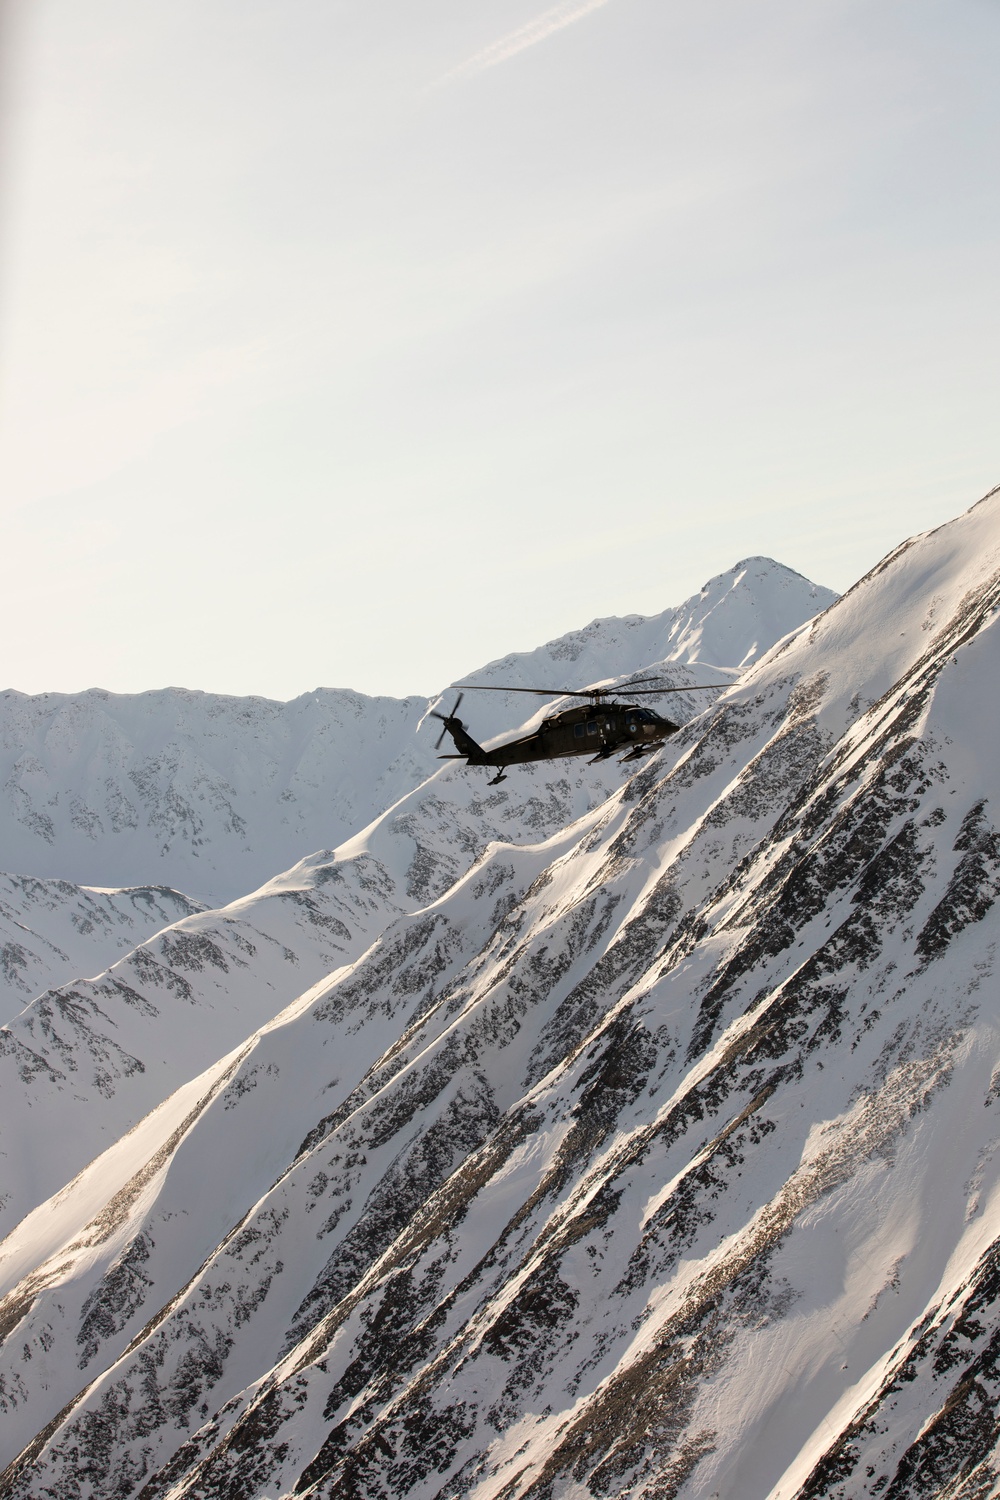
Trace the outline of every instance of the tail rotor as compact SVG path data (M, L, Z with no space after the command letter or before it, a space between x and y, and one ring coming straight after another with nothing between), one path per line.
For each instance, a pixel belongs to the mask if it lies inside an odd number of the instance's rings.
M435 750L439 749L448 730L449 722L455 720L460 705L465 693L459 692L450 714L443 714L435 710L430 711L431 716L435 717L442 721L444 726L435 744Z

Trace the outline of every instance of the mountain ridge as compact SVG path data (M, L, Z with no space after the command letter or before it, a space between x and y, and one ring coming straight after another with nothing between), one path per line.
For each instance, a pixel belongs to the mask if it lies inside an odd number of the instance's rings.
M69 974L99 973L138 940L203 909L201 904L166 886L144 886L110 889L76 886L70 882L0 873L0 991L9 1001L9 1014Z
M42 1244L45 1205L5 1243L24 1269L1 1305L0 1387L10 1460L0 1490L9 1499L252 1500L281 1496L506 1500L747 1500L974 1499L1000 1484L994 1393L1000 1386L1000 1149L993 1117L998 1094L995 907L1000 891L996 701L982 686L995 675L1000 594L1000 490L950 524L901 545L838 602L751 664L738 682L597 806L519 791L538 820L535 843L494 838L466 848L447 768L335 859L376 858L405 900L368 946L186 1084L109 1199L89 1180L52 1202L75 1210ZM463 779L470 828L483 817L485 787Z
M92 689L80 695L0 693L0 847L3 866L12 873L110 888L157 882L184 891L204 905L219 906L255 888L315 849L336 847L434 772L438 725L426 716L441 697L394 699L321 688L284 704L172 688L125 696ZM549 676L569 650L587 680L572 687L624 676L638 667L668 659L682 681L696 630L709 631L721 682L734 667L734 642L755 633L771 641L798 625L835 596L779 564L754 562L753 577L742 564L710 581L702 593L657 616L602 620L531 651L501 659L463 677L525 685L534 672ZM483 740L514 730L526 719L524 697L499 693L478 697L472 729Z

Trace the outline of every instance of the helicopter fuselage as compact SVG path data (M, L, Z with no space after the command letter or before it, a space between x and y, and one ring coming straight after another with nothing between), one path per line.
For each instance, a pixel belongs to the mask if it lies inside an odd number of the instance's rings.
M650 709L623 702L602 701L564 709L546 718L534 733L486 750L473 740L457 716L444 717L444 723L459 753L445 758L465 759L468 764L501 768L533 761L582 756L599 761L625 750L623 760L633 760L660 747L666 738L676 732L679 726Z

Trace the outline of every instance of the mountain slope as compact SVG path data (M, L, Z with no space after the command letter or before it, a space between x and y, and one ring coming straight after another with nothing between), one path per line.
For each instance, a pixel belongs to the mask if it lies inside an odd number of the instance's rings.
M317 847L331 846L426 777L426 765L413 763L411 744L427 705L424 699L371 698L344 690L319 690L287 704L171 689L134 695L116 695L95 689L78 695L5 693L0 696L3 798L0 802L0 846L7 869L110 886L160 879L216 904L235 898ZM390 786L385 784L386 771L396 764Z
M0 1229L4 1234L180 1086L212 1065L317 982L360 957L398 915L420 908L460 879L492 839L547 835L587 809L603 777L606 787L619 778L618 768L568 765L556 776L532 766L500 788L486 787L449 766L339 850L319 852L258 890L220 910L197 913L165 928L94 979L61 985L39 996L0 1032L0 1153L4 1160ZM28 1117L35 1123L27 1135L20 1126ZM111 1192L110 1167L101 1176Z
M201 904L169 888L145 886L121 890L103 890L75 886L65 881L43 881L30 877L0 874L0 992L11 1011L69 974L93 974L101 972L122 953L159 930L202 909Z
M8 871L111 887L155 881L181 889L214 906L236 898L320 847L331 848L350 837L436 770L437 721L427 719L428 700L375 698L344 690L319 689L287 704L170 689L131 696L95 690L77 695L0 693L0 862ZM616 678L664 658L680 667L697 660L731 673L747 654L767 647L832 601L834 595L769 559L751 559L712 580L698 595L660 616L602 620L531 652L464 674L465 679L562 686L561 677L572 667L570 687ZM514 729L526 716L523 696L485 694L466 709L480 739Z
M749 666L788 633L835 602L836 595L766 557L750 557L709 580L698 593L679 606L650 617L601 618L532 652L511 654L478 671L487 673L485 680L533 686L557 668L572 675L571 687L618 676L653 663L717 666L734 673Z
M65 1235L28 1220L7 1247L26 1270L5 1301L0 1394L12 1463L0 1485L3 1496L377 1497L726 1497L986 1495L999 1480L995 1410L1000 1199L994 903L1000 888L995 698L1000 586L1000 493L948 526L903 546L819 619L782 644L605 803L533 845L495 845L396 919L370 948L192 1081L133 1133L132 1177L103 1198L99 1171L74 1186Z

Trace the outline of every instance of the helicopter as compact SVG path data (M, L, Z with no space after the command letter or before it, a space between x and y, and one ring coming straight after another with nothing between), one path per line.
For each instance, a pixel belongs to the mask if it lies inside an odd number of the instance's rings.
M505 770L510 765L564 757L590 756L589 764L606 760L624 750L620 763L632 762L661 748L665 740L681 727L649 708L627 701L617 701L615 696L644 697L704 690L722 690L728 683L679 687L663 686L657 679L644 677L611 687L592 686L582 689L549 689L470 684L455 684L458 695L450 713L430 712L444 724L434 749L439 749L446 733L451 736L457 751L438 758L464 760L466 764L498 768L489 785L495 785L506 779ZM585 698L590 702L562 709L544 719L536 731L487 751L472 738L457 713L466 690L519 692L549 697L562 696Z

